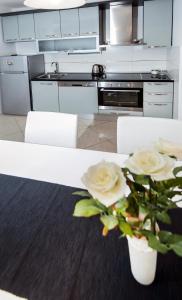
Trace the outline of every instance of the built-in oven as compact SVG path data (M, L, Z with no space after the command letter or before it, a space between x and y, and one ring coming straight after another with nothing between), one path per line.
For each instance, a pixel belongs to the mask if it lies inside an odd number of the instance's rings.
M100 82L98 83L99 91L99 113L112 113L132 115L143 115L143 82Z

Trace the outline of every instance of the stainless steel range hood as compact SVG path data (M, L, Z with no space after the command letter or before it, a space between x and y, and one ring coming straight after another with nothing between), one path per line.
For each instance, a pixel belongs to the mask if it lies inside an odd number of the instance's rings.
M132 4L125 4L125 2L114 2L110 4L110 44L113 45L124 45L131 44L132 38Z
M133 7L131 1L121 1L119 2L114 2L110 3L110 14L109 12L110 18L110 37L108 38L110 46L111 45L128 45L140 43L142 42L143 34L143 16L141 8L137 7Z

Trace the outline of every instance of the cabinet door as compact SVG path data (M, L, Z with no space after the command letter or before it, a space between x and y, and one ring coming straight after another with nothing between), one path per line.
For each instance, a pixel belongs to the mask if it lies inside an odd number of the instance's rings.
M61 27L62 37L77 36L79 35L79 20L78 9L69 9L71 10L66 10L60 11L61 17Z
M96 7L80 8L79 10L80 28L80 35L99 35L99 9L97 5Z
M30 41L35 39L35 33L34 22L34 18L33 14L26 14L22 15L18 15L19 34L21 42L22 41Z
M19 40L18 22L18 17L16 16L7 16L2 18L3 31L4 41L7 42L15 42Z
M60 86L59 89L59 95L60 111L64 113L83 114L89 114L98 113L98 100L97 87L64 87Z
M29 82L28 73L24 73L26 74L2 74L0 75L1 79L0 84L1 82L2 100L2 109L3 113L8 114L22 115L26 115L30 109L30 97Z
M35 28L36 38L39 39L43 39L56 38L61 36L60 25L60 15L59 11L51 11L53 12L36 13L34 14L35 24Z
M57 82L53 81L32 81L32 92L33 106L33 110L36 111L42 111L55 112L59 112L59 108L58 91L58 86Z
M144 117L148 117L165 118L172 118L173 109L172 104L173 103L153 102L144 102Z
M152 1L144 1L144 42L149 46L171 46L172 30L172 0L154 0Z

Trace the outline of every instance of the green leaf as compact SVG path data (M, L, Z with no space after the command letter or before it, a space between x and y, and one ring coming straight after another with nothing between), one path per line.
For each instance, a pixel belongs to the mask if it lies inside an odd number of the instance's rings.
M124 198L120 200L115 204L115 207L118 213L122 213L121 214L125 212L128 207L128 202L126 198Z
M149 177L144 175L133 175L134 179L138 184L143 185L148 185L149 183Z
M160 231L158 235L159 235L160 240L162 243L173 244L177 243L182 241L182 235L174 234L170 232L166 231Z
M78 192L74 192L73 195L77 195L83 197L90 197L91 195L86 191L76 191Z
M166 181L165 182L165 186L166 188L177 187L181 187L182 189L182 177L178 177L174 179L170 179Z
M182 172L182 166L180 166L175 168L174 167L173 173L175 176L180 172Z
M137 199L139 198L137 192L135 196L135 193L130 193L127 199L128 203L128 207L126 211L131 215L134 217L137 217L139 213L139 207L137 203L136 202L136 197Z
M122 221L119 222L119 227L122 232L126 235L133 236L133 234L131 226L126 222Z
M97 205L94 199L85 199L80 201L76 204L73 216L78 217L91 217L100 214L102 211Z
M163 254L167 253L169 249L166 245L160 242L155 235L151 234L150 234L148 238L148 243L149 247L150 247L159 252Z
M157 220L158 220L166 224L171 224L171 220L168 214L166 214L168 213L164 211L162 212L157 212L156 215Z
M107 230L111 230L113 229L118 225L118 221L116 217L111 215L102 215L100 219L104 226L105 226L109 229Z
M170 244L170 248L178 255L182 257L182 241L179 242L171 245Z
M160 231L158 234L159 238L162 243L166 243L169 244L172 237L173 236L171 232L165 231Z

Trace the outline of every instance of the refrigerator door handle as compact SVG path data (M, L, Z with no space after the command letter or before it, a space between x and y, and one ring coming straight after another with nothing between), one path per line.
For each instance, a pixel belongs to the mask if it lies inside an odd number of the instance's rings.
M1 72L0 74L26 74L26 72L20 71L4 71L6 72Z

